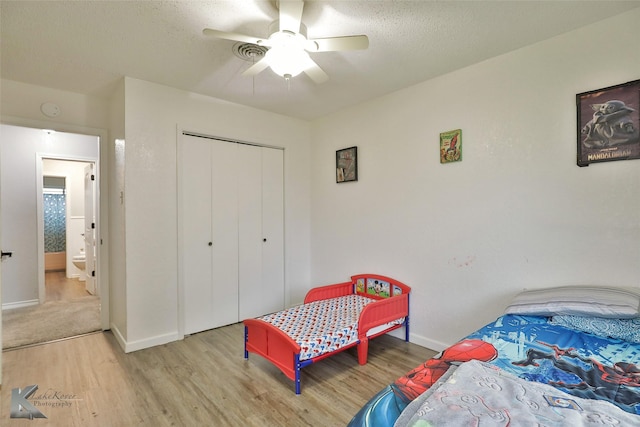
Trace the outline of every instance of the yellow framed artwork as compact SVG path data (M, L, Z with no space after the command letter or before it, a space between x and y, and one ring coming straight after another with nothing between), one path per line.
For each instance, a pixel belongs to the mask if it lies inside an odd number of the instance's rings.
M440 163L444 164L447 163L458 162L462 160L462 133L461 129L457 129L451 131L440 133Z

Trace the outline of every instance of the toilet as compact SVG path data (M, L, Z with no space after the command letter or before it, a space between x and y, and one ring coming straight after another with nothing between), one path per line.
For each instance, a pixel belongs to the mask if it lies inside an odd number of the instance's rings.
M84 250L84 248L81 248L79 254L72 257L72 262L80 271L79 281L86 281L86 256Z

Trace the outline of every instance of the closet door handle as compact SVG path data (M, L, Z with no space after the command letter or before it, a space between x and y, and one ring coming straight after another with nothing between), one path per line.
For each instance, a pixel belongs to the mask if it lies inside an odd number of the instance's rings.
M13 253L12 251L0 251L0 258L9 257L9 258L12 257Z
M210 246L210 247L214 244L211 242L212 241L208 242L208 246Z
M267 242L267 239L265 238L263 238L263 242Z

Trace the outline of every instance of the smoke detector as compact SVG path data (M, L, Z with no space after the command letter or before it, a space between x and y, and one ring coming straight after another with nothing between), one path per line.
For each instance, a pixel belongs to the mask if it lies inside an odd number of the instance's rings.
M53 118L58 116L60 113L60 108L57 104L50 102L46 102L41 105L41 111L45 116Z

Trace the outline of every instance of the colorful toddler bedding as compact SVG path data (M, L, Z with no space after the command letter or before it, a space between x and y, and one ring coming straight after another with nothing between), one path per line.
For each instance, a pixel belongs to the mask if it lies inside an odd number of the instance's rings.
M576 397L599 400L616 406L638 418L636 425L640 425L640 390L640 344L628 341L600 336L553 324L548 317L512 315L504 315L465 338L400 378L382 390L367 403L350 422L349 426L392 426L408 404L432 386L451 366L474 360L487 362L522 379L546 384Z
M286 333L301 347L300 356L300 361L310 359L336 350L358 341L358 322L360 313L366 305L375 301L374 299L355 294L317 301L297 306L261 317L259 319L272 324ZM401 318L393 324L402 323Z

